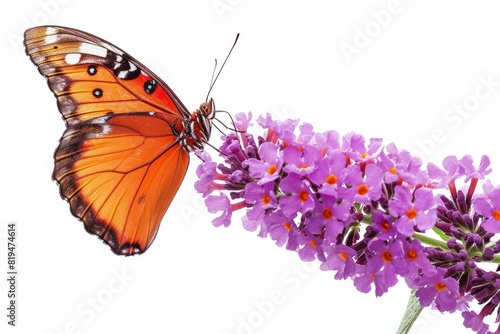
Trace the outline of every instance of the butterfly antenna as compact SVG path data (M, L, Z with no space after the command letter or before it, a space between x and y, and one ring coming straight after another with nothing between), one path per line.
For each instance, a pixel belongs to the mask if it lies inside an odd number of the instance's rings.
M217 64L217 59L215 59L215 64L214 69L212 75L211 81L208 92L206 98L206 102L208 102L208 99L211 91L221 72L225 65L235 46L237 42L239 37L239 33L238 33L232 46L220 68L217 74L214 79L214 75L216 70Z
M218 126L214 123L212 123L212 127L213 126L224 136L226 136L226 133L222 131L219 127L220 126ZM220 122L224 127L225 125L221 122L219 120L219 124ZM227 130L227 127L226 128Z
M208 91L206 99L206 102L208 102L208 99L210 92L212 89L214 82L214 78L217 67L217 59L215 59L215 62L212 74Z

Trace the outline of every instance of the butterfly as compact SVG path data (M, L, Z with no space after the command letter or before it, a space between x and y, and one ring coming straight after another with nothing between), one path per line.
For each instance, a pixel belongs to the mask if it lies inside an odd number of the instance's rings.
M127 53L105 40L80 30L57 26L41 26L26 30L24 37L26 52L41 74L46 78L50 89L56 97L58 108L67 124L54 155L55 164L52 177L58 183L61 196L69 202L71 213L83 222L86 231L99 237L118 255L133 255L145 252L152 243L158 231L160 223L182 182L189 164L189 152L203 148L210 138L215 111L214 99L207 100L191 114L177 96L164 81Z

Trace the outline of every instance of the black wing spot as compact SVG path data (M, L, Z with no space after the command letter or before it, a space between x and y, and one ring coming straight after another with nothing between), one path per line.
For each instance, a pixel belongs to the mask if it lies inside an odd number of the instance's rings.
M98 88L97 88L93 90L93 96L97 98L101 98L103 96L103 92L102 89Z
M152 94L155 90L158 84L157 83L154 79L149 79L151 80L147 80L144 84L144 89L147 94Z
M90 65L87 70L88 74L92 76L96 74L97 72L97 66L93 65Z

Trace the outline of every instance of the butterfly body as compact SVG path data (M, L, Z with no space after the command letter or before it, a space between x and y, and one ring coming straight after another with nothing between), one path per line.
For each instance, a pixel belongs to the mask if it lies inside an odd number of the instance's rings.
M153 242L162 218L170 205L185 175L189 162L189 152L202 148L209 139L211 132L211 122L215 115L213 99L201 104L200 109L190 113L167 84L135 59L117 47L95 36L75 29L53 26L31 28L25 32L25 44L27 53L42 75L46 77L49 87L56 97L58 107L66 123L66 129L54 154L55 164L53 177L59 185L61 196L68 200L73 215L83 221L86 230L102 239L116 254L129 255L143 253Z

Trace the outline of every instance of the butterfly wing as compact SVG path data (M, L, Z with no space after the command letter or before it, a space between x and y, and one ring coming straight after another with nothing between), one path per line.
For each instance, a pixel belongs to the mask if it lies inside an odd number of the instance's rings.
M133 113L98 117L69 127L65 132L55 153L55 167L53 177L60 185L61 195L69 201L72 213L84 222L87 232L97 235L108 244L116 254L130 255L144 252L152 243L160 223L184 177L189 161L188 152L178 144L178 138L172 126L168 121L147 113Z
M182 142L184 138L184 121L190 114L167 85L133 58L113 45L94 36L77 30L60 27L36 27L26 31L25 36L26 51L39 70L47 79L50 88L56 96L59 108L66 122L67 128L55 153L55 165L53 177L59 184L62 197L69 201L72 214L83 221L87 231L100 237L116 254L131 255L144 252L151 244L157 232L160 222L183 180L189 161L189 156Z
M75 29L53 26L43 26L29 29L25 32L25 40L26 52L38 68L41 74L46 77L50 88L56 96L59 109L68 125L75 124L82 121L103 116L111 112L115 114L137 111L149 111L160 112L178 118L189 118L190 114L174 92L159 78L138 61L117 47L93 35Z

